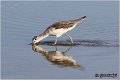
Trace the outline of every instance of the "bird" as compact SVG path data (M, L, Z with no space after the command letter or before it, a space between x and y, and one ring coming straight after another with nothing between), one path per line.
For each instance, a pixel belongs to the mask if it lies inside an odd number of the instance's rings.
M73 27L74 29L76 25L80 23L87 18L86 16L82 16L78 18L73 20L62 21L56 22L49 26L48 27L44 32L39 35L34 37L32 40L32 44L35 44L39 42L45 38L49 36L55 36L56 38L55 42L54 43L55 46L57 43L57 38L63 35L64 33L70 40L72 45L74 43L72 37L67 34L67 32L73 29Z

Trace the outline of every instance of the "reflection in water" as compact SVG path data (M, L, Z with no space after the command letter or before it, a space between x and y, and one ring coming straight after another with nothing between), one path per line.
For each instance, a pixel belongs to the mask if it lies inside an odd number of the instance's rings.
M71 56L65 55L67 54L65 53L69 51L71 47L69 47L66 51L62 52L58 50L57 51L57 46L55 51L48 51L44 49L38 45L32 45L32 49L36 52L38 52L42 54L47 60L54 64L59 66L60 67L71 67L76 68L83 67L77 63Z

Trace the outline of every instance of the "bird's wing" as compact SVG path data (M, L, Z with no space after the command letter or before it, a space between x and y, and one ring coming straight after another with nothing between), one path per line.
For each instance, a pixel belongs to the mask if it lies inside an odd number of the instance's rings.
M66 28L66 29L71 27L76 23L74 22L70 21L72 22L68 21L60 21L62 22L57 22L49 26L46 30L50 29L51 28L59 29L62 28Z

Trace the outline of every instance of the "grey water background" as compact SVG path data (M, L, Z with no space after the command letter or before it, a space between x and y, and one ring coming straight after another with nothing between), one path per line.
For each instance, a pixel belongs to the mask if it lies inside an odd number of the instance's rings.
M118 44L119 24L118 17L119 19L118 10L118 2L116 1L62 1L58 2L50 1L52 2L46 1L47 2L41 1L2 1L1 19L2 26L1 35L2 33L1 40L2 40L1 45L1 56L2 60L1 65L1 69L2 75L0 76L4 79L50 79L48 78L55 79L98 79L95 75L95 74L99 74L104 73L102 74L111 73L117 73L117 77L115 78L118 78L119 74L119 51ZM72 58L76 60L76 62L83 66L84 66L84 70L79 70L75 68L67 67L58 67L55 65L53 65L48 61L39 53L33 51L31 45L28 44L30 44L33 37L41 33L51 24L57 21L66 20L76 19L77 18L84 15L88 18L82 23L76 26L72 31L68 32L69 36L70 34L74 40L80 42L82 45L82 41L85 42L85 46L83 45L73 46L67 53L67 55L71 56ZM49 51L53 51L55 50L54 46L42 45L40 46L42 47ZM102 46L98 44L98 46L90 45L92 40L95 41L102 42ZM58 47L60 51L64 51L68 46L58 46ZM43 40L44 41L50 41L50 40L54 41L56 39L53 37L49 37ZM58 40L66 41L66 36L62 35ZM110 76L106 79L110 78L112 79Z

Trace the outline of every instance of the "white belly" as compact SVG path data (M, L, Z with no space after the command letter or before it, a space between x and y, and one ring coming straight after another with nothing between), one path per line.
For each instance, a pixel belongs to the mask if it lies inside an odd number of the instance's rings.
M60 37L60 36L73 29L76 25L73 26L73 27L66 29L63 28L59 29L51 28L49 31L49 35L52 36Z

